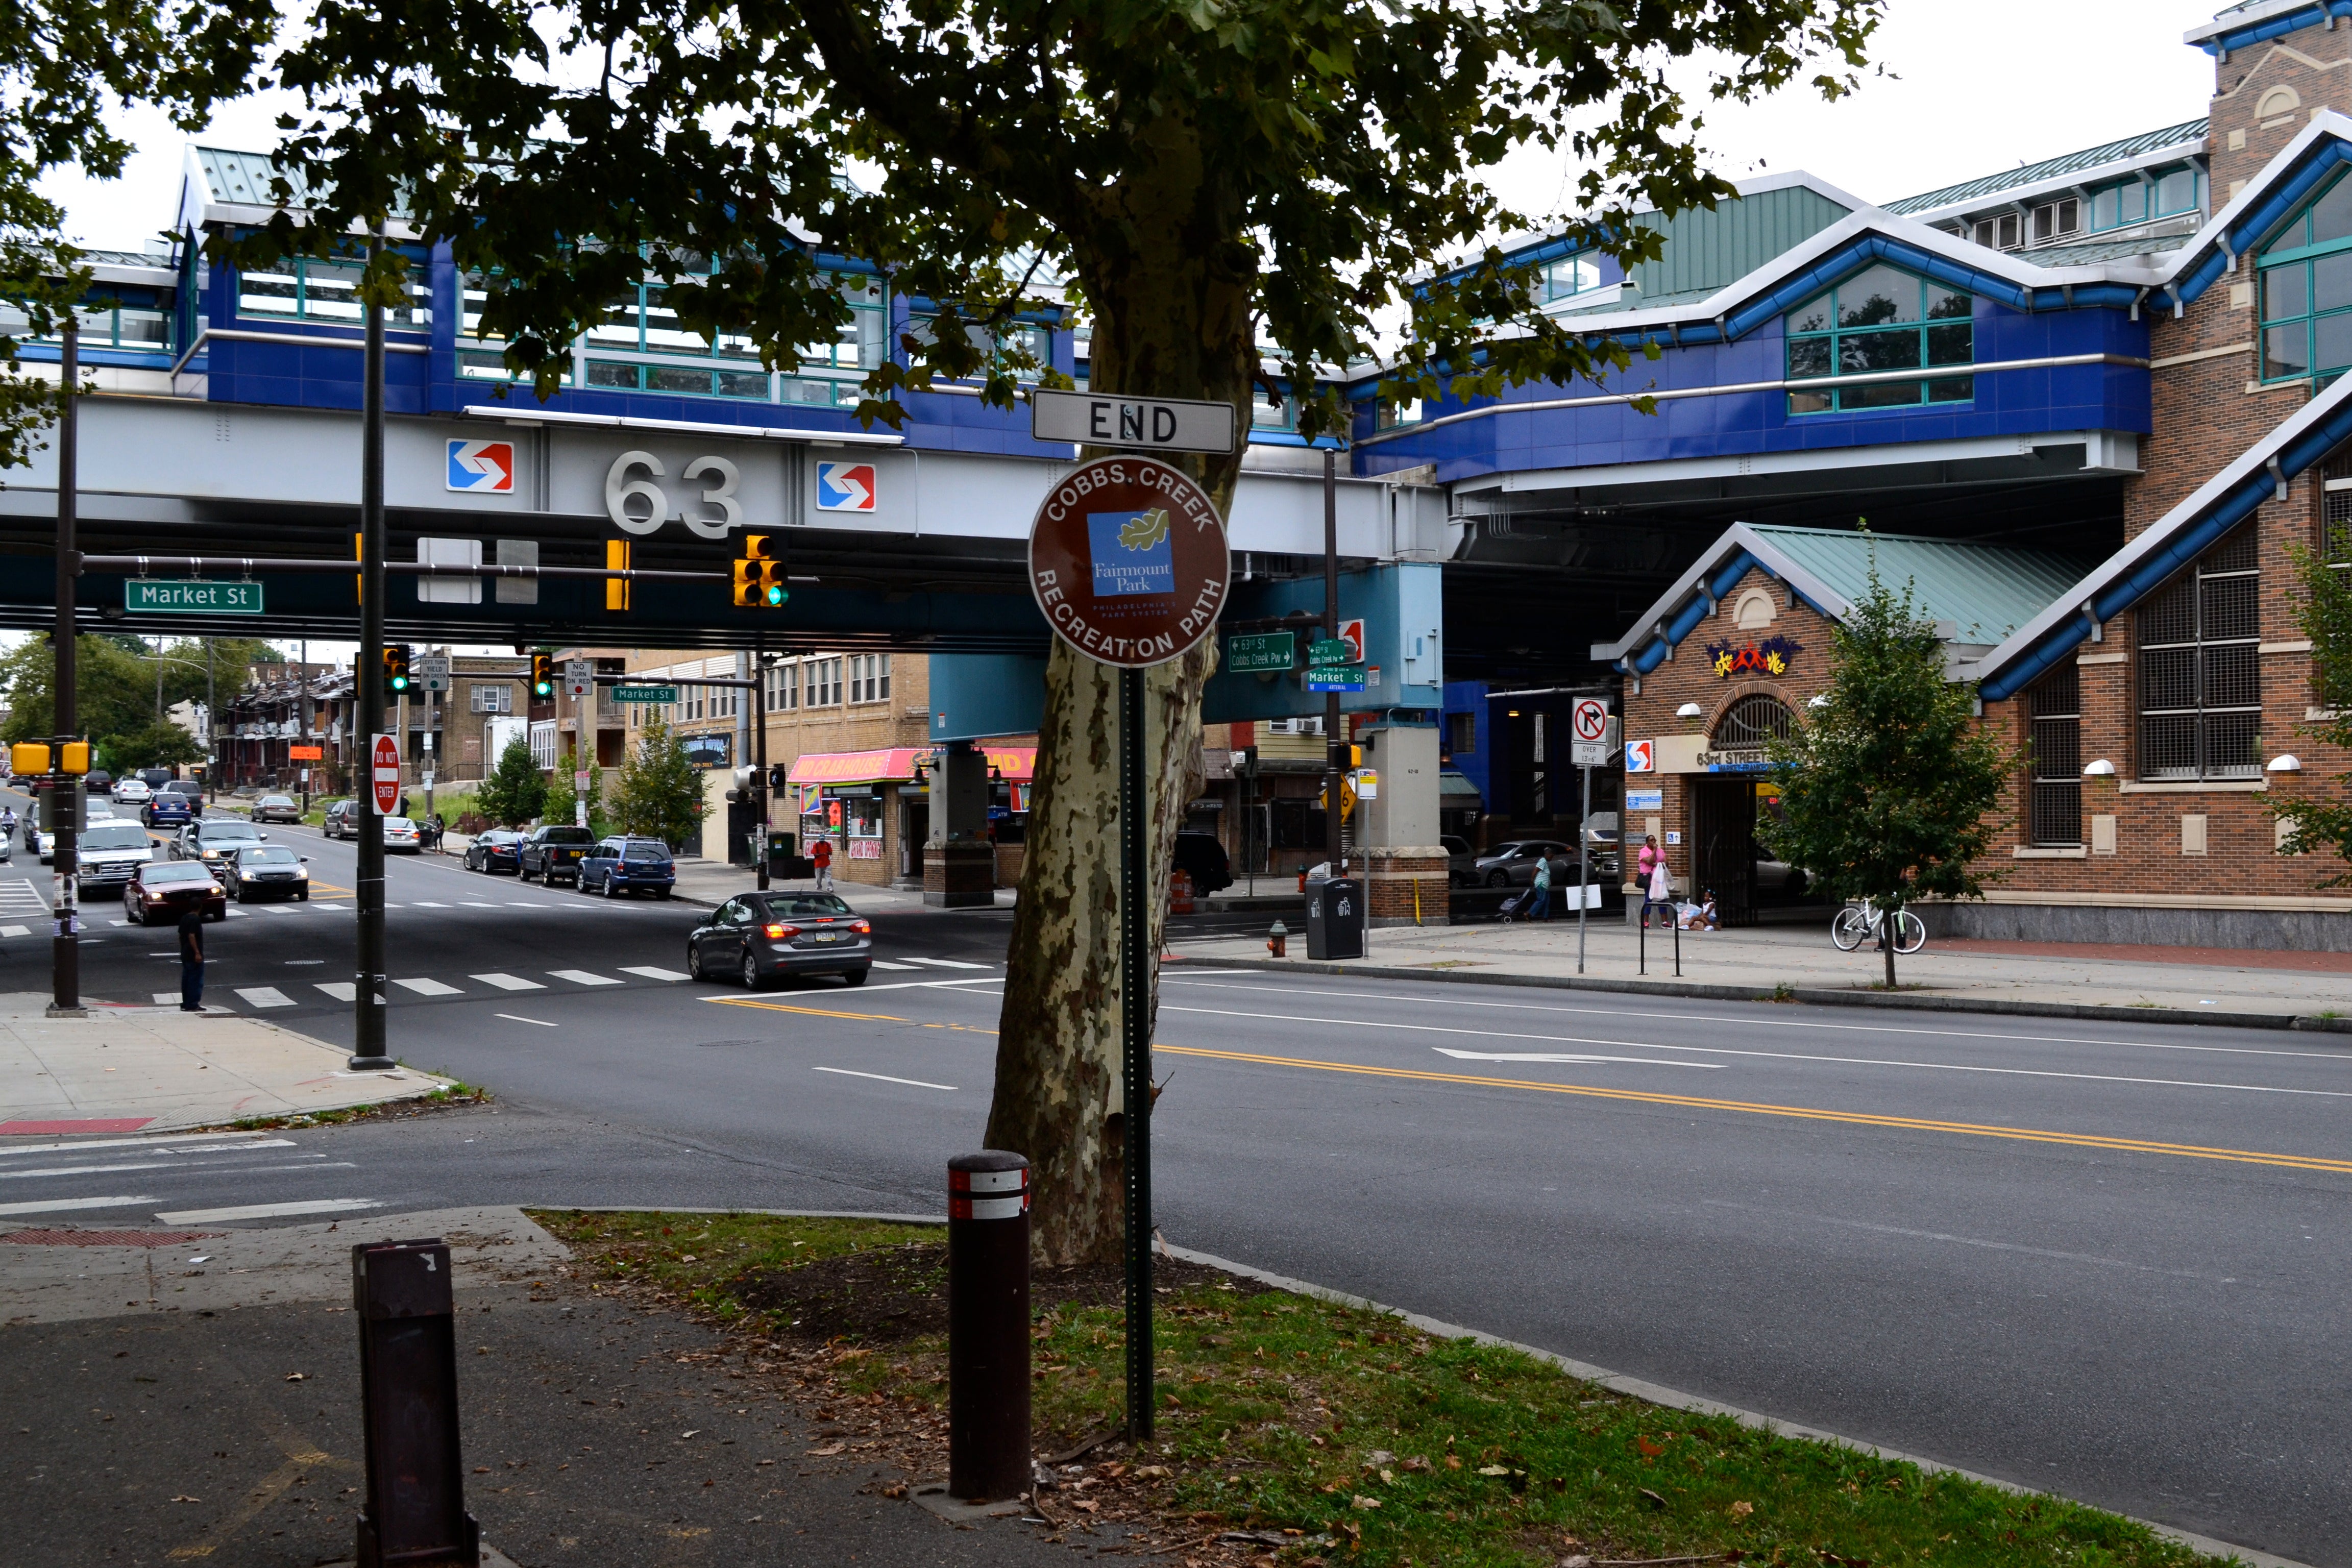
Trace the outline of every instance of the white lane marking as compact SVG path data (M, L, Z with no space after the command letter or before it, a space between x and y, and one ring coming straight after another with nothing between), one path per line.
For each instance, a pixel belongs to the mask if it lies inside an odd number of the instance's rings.
M471 978L502 990L512 991L520 991L546 989L542 984L503 973L475 973Z
M165 1224L205 1224L247 1219L259 1219L370 1209L384 1205L378 1200L346 1199L342 1200L317 1200L209 1209L157 1212L156 1218Z
M348 910L351 906L338 902L315 902L311 907L319 910L342 911Z
M686 980L690 977L684 973L653 966L623 966L622 973L634 974L656 981L674 982Z
M419 900L415 902L414 907L435 909L446 909L452 906L438 902Z
M128 928L131 923L127 920L111 920L108 923L110 928Z
M0 926L0 937L19 937L30 935L29 927L21 925Z
M236 994L253 1005L262 1008L287 1007L297 1005L294 1000L274 987L238 988Z
M990 970L993 965L938 958L910 956L909 962L920 965L966 970Z
M182 994L175 992L156 992L152 994L155 1005L160 1006L179 1005Z
M956 988L1005 984L1006 981L1004 976L983 976L968 979L919 982L898 982L867 984L860 989L869 992L917 988Z
M180 1160L166 1159L152 1161L50 1167L0 1172L0 1180L47 1178L59 1176L132 1170L146 1170L173 1167L185 1163Z
M2237 1279L2198 1270L2177 1269L2097 1256L1903 1227L1842 1217L1762 1207L1720 1200L1702 1200L1702 1205L1794 1219L1877 1233L2117 1268L2225 1283L2237 1283Z
M909 963L876 959L871 961L874 967L890 971L908 971L915 969L919 966Z
M811 1070L845 1076L851 1076L903 1085L950 1091L954 1091L955 1086L951 1086L855 1070L819 1066Z
M127 1196L55 1199L46 1202L15 1203L0 1205L0 1215L37 1215L78 1210L87 1210L131 1206L155 1201L152 1196Z
M508 907L544 910L562 907L533 900L508 900Z
M478 900L464 900L459 907L465 907L494 910L501 906L491 902Z
M613 978L580 970L559 970L548 972L555 977L568 980L584 985L619 985L625 983Z
M201 1143L236 1146L259 1146L278 1141L261 1141L258 1134L249 1132L200 1133L89 1140L69 1140L37 1144L0 1146L0 1159L29 1153L121 1147L169 1147L169 1152L187 1152L180 1146Z
M1720 1070L1729 1064L1694 1062L1633 1057L1554 1053L1508 1053L1483 1052L1433 1047L1437 1053L1459 1059L1483 1061L1551 1064L1633 1063L1643 1065L1658 1065Z
M356 1000L356 983L345 982L331 983L315 983L315 987L337 1000L349 1003Z
M1855 1058L1837 1056L1542 1035L1380 1021L1263 1014L1224 1009L1161 1006L1160 1011L1272 1021L1306 1022L1358 1029L1384 1029L1576 1045L1610 1046L1842 1065L1862 1065L2011 1076L2313 1097L2352 1099L2352 1091L2160 1079L1885 1058Z
M1724 1024L1753 1027L1890 1034L2022 1044L2052 1044L2314 1058L2352 1062L2352 1052L2212 1046L2083 1037L2060 1037L1886 1025L1860 1025L1781 1018L1745 1017L1589 1006L1574 1007L1517 1002L1482 1001L1465 998L1356 993L1321 987L1227 984L1205 988L1295 995L1302 992L1325 998L1423 1004L1454 1009L1481 1008L1640 1019L1673 1023ZM1162 982L1183 984L1189 976L1163 969Z
M390 983L424 995L440 995L462 994L461 989L432 978L394 978Z
M560 1026L553 1023L520 1016L500 1013L493 1016L505 1019L549 1027Z

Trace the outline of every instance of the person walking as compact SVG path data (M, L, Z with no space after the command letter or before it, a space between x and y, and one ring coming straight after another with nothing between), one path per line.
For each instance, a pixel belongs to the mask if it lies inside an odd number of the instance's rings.
M1549 920L1550 893L1552 883L1552 869L1549 856L1538 857L1532 885L1533 900L1527 917L1530 921Z
M831 865L834 847L829 837L818 837L811 847L811 858L814 866L815 889L828 891L832 887Z
M182 970L182 1011L201 1012L205 962L203 925L204 918L201 908L185 912L178 923L178 942Z

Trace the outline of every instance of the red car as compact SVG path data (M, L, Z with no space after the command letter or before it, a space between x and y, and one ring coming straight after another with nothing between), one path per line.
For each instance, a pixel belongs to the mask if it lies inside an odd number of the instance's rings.
M162 861L142 865L126 886L123 897L126 914L133 925L149 925L160 920L174 923L190 909L197 909L206 921L226 921L228 902L225 888L201 861Z

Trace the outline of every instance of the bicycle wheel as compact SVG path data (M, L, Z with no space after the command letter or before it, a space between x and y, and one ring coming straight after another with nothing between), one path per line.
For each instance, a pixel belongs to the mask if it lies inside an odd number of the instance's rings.
M1915 953L1924 946L1927 937L1924 922L1908 910L1899 910L1895 931L1896 952L1905 955Z
M1842 951L1853 952L1870 935L1867 919L1860 909L1849 907L1841 910L1833 920L1832 932L1833 942Z

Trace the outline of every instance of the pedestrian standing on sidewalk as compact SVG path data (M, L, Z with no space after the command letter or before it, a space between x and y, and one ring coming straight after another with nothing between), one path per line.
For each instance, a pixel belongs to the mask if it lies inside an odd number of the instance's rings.
M1654 835L1645 837L1638 857L1637 885L1645 895L1654 868L1661 858L1656 838Z
M1549 919L1549 903L1552 877L1551 865L1548 856L1538 856L1532 885L1533 900L1527 918L1531 921Z
M811 857L814 866L815 889L829 890L832 887L831 865L833 847L829 837L818 837L811 847Z
M182 1011L201 1012L205 961L202 909L187 910L178 923L179 951L182 967Z
M1647 866L1643 923L1648 925L1650 906L1665 905L1669 919L1674 915L1672 876L1664 853L1656 849L1653 839L1644 848L1643 855Z

